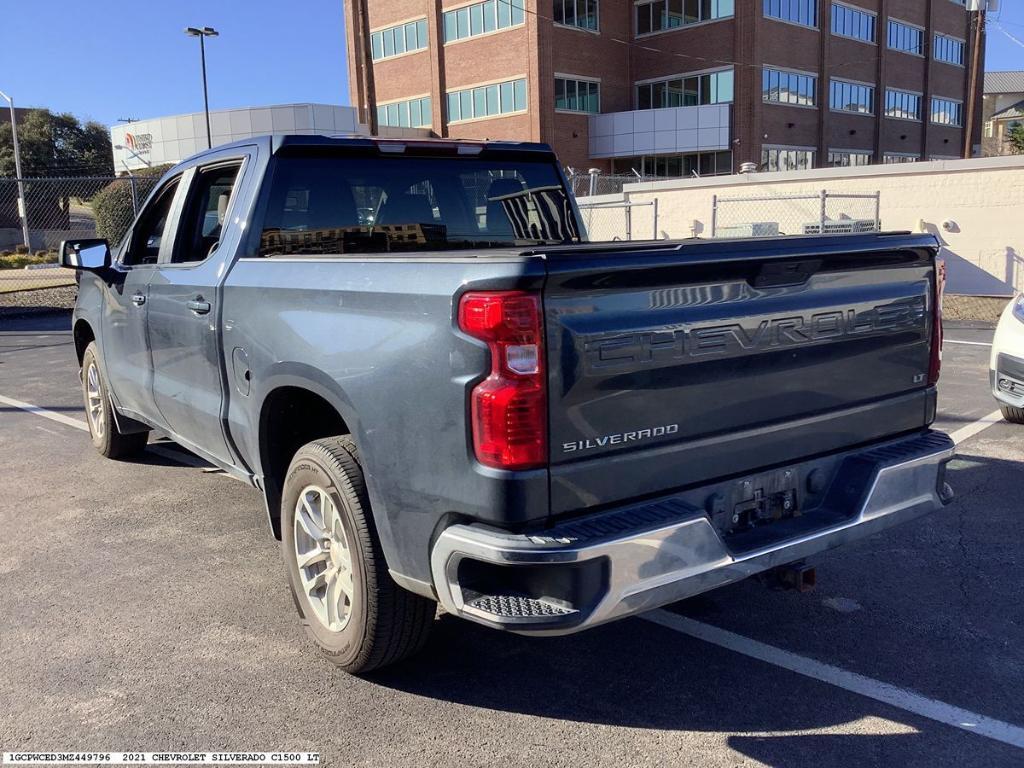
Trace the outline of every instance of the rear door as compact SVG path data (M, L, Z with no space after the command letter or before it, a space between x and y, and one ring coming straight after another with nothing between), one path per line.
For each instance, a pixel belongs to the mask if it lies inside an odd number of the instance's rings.
M545 300L548 361L553 513L559 513L683 487L837 450L925 427L934 414L934 389L928 386L934 299L934 248L927 238L874 236L870 238L794 238L774 241L712 242L619 250L579 249L550 254Z
M230 226L235 196L247 157L236 150L231 154L213 157L187 173L184 181L188 186L173 250L163 255L149 287L149 339L153 360L153 397L169 430L186 444L224 463L233 463L220 416L224 399L220 343L219 290L227 259L237 245L237 227Z

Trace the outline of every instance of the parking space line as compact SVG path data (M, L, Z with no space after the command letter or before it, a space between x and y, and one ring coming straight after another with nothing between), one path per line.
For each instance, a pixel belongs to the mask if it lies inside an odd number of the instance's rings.
M28 403L10 398L0 395L0 403L15 408L49 419L53 421L85 431L88 431L88 426L85 421L77 419Z
M979 346L986 347L990 347L993 345L990 343L956 340L952 339L944 339L944 343L948 343L966 345Z
M953 441L957 445L987 429L995 424L1003 422L1002 412L997 410L978 420L955 431L950 433L950 437Z
M209 464L193 454L170 450L158 444L149 444L145 450L161 456L181 465L194 467L209 473L234 479L242 482L246 482ZM88 424L83 420L76 419L32 404L0 395L0 403L83 431L89 432Z
M988 717L923 696L914 692L796 654L659 608L641 616L650 622L726 649L863 696L931 720L1019 748L1024 749L1024 728Z

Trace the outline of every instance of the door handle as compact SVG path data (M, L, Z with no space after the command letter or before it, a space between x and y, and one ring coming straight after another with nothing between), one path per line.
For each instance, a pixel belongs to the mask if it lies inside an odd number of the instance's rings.
M146 302L146 296L142 294L134 294L131 298L132 303L136 306L139 307L143 306Z
M196 299L188 301L187 304L188 309L197 315L204 315L210 312L211 308L211 304L208 302L203 300L202 297L197 297Z

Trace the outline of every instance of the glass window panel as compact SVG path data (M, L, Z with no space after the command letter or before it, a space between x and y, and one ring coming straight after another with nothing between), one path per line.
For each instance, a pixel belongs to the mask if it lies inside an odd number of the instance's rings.
M504 28L512 25L512 10L510 0L497 0L497 6L498 24L499 28Z
M387 31L392 34L394 39L394 49L396 55L406 52L405 35L403 27L398 27Z
M460 120L461 118L460 102L458 93L449 93L447 96L447 100L448 122L454 122Z
M468 89L460 92L460 108L463 120L470 119L475 116L473 110L472 90Z
M383 54L386 57L391 56L395 54L393 31L389 29L382 32Z
M526 109L526 79L521 79L514 82L515 107L516 111L521 111Z
M470 36L470 8L462 8L457 11L458 38L461 39Z
M499 89L497 85L494 85L485 87L486 109L486 114L491 115L500 114L499 99Z
M422 19L416 22L417 31L417 35L419 43L419 47L424 48L428 47L429 43L427 24L426 19Z
M496 4L495 0L487 0L487 2L483 3L483 24L484 32L493 32L496 28Z
M481 4L470 6L470 35L480 35L483 31L483 8Z
M449 42L458 39L457 12L449 12L444 14L444 36L445 42Z
M474 117L482 117L487 115L486 106L487 102L486 87L481 87L472 89L473 107L473 113Z
M516 25L524 23L525 19L525 6L524 4L525 0L511 0L512 6L512 24Z
M371 36L371 40L372 56L373 60L377 60L383 58L383 43L381 33L373 33Z
M514 111L514 87L512 82L505 82L500 85L500 94L501 110L504 112Z

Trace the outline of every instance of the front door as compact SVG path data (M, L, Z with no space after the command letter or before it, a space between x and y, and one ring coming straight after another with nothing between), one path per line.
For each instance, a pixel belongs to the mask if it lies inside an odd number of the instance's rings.
M219 287L228 254L235 243L223 240L231 231L228 225L231 205L243 160L233 157L223 160L214 160L187 173L189 191L184 203L174 247L169 254L163 254L149 286L149 341L153 359L153 393L155 402L170 431L188 447L228 464L234 463L225 436L221 411L224 400L219 323Z
M152 198L125 239L115 265L117 277L106 286L102 318L100 350L109 386L120 409L158 424L160 420L151 400L152 364L147 336L148 287L157 267L161 250L170 250L175 204L180 185L180 177L175 177L164 184Z

